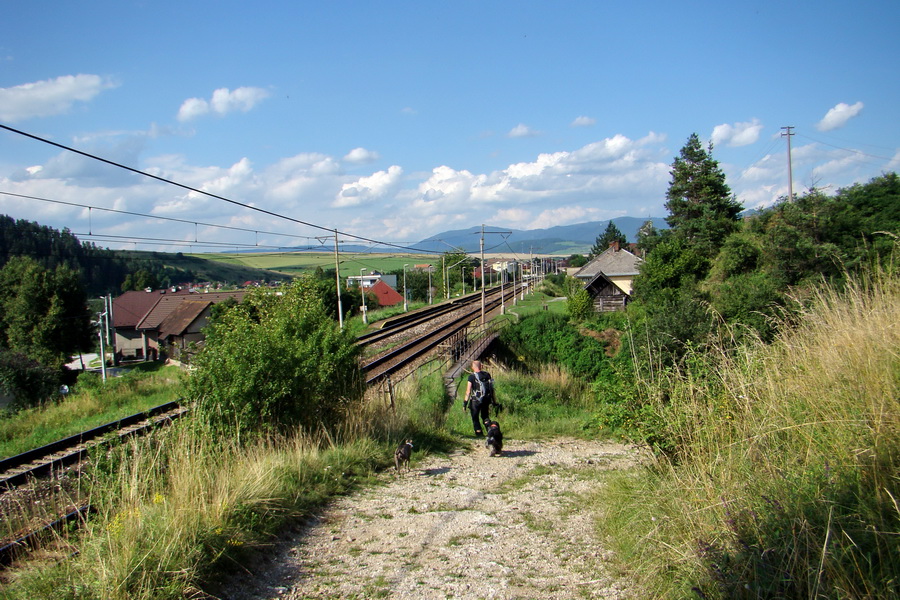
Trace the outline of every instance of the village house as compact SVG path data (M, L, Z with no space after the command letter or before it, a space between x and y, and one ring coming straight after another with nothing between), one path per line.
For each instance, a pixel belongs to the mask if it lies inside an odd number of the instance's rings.
M621 248L618 242L614 242L606 250L595 257L575 273L575 277L583 282L583 288L587 290L593 300L594 306L598 312L622 310L630 299L632 291L632 280L638 275L642 259L629 251Z
M186 290L127 291L113 300L112 307L116 354L119 359L155 360L164 355L180 354L190 343L203 341L202 328L208 324L211 305L232 298L238 302L242 301L247 292L241 291L227 292L193 293Z

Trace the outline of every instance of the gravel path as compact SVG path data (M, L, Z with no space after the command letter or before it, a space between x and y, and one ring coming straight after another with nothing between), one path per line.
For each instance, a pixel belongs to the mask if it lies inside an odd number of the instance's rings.
M232 600L347 598L444 599L517 599L628 598L627 583L609 574L609 554L595 538L590 515L579 509L580 495L601 485L604 471L634 467L639 453L622 445L609 442L561 439L541 442L508 441L501 457L489 458L483 445L474 443L446 457L428 457L414 462L410 473L398 478L392 471L382 474L385 484L335 501L311 522L279 543L265 562L231 583L220 597Z

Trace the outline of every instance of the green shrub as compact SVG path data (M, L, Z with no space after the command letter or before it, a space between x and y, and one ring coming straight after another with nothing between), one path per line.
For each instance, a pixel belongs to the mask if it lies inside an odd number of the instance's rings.
M239 305L224 313L206 329L206 344L194 362L195 370L188 384L189 396L196 401L204 422L211 426L245 434L260 431L287 431L298 425L309 431L332 427L340 422L348 408L361 397L362 389L358 360L358 351L353 338L328 318L314 281L302 276L284 289L282 296L260 289Z
M60 378L59 373L55 370L47 367L21 354L0 348L0 394L12 397L12 402L9 408L15 410L37 405L46 400L57 395Z

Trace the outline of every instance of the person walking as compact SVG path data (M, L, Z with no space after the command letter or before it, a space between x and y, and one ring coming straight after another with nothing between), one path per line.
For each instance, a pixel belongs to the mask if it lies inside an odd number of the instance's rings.
M490 374L483 370L481 361L475 360L472 364L472 372L468 378L463 404L464 411L468 410L471 415L475 436L483 436L483 424L489 421L489 408L493 400L493 381Z

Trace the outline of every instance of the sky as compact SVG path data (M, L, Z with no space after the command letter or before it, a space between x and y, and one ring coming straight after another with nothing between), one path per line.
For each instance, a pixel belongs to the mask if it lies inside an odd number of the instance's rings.
M814 187L829 193L900 168L900 3L879 1L558 1L299 2L183 0L43 1L6 0L0 30L0 134L0 213L69 231L110 248L194 252L289 246L333 248L335 231L341 244L363 240L410 246L440 232L484 225L489 229L535 229L623 217L663 217L672 162L693 132L709 145L733 192L746 209L767 206L788 194L788 140L795 195ZM56 144L127 167L122 168L51 144Z

